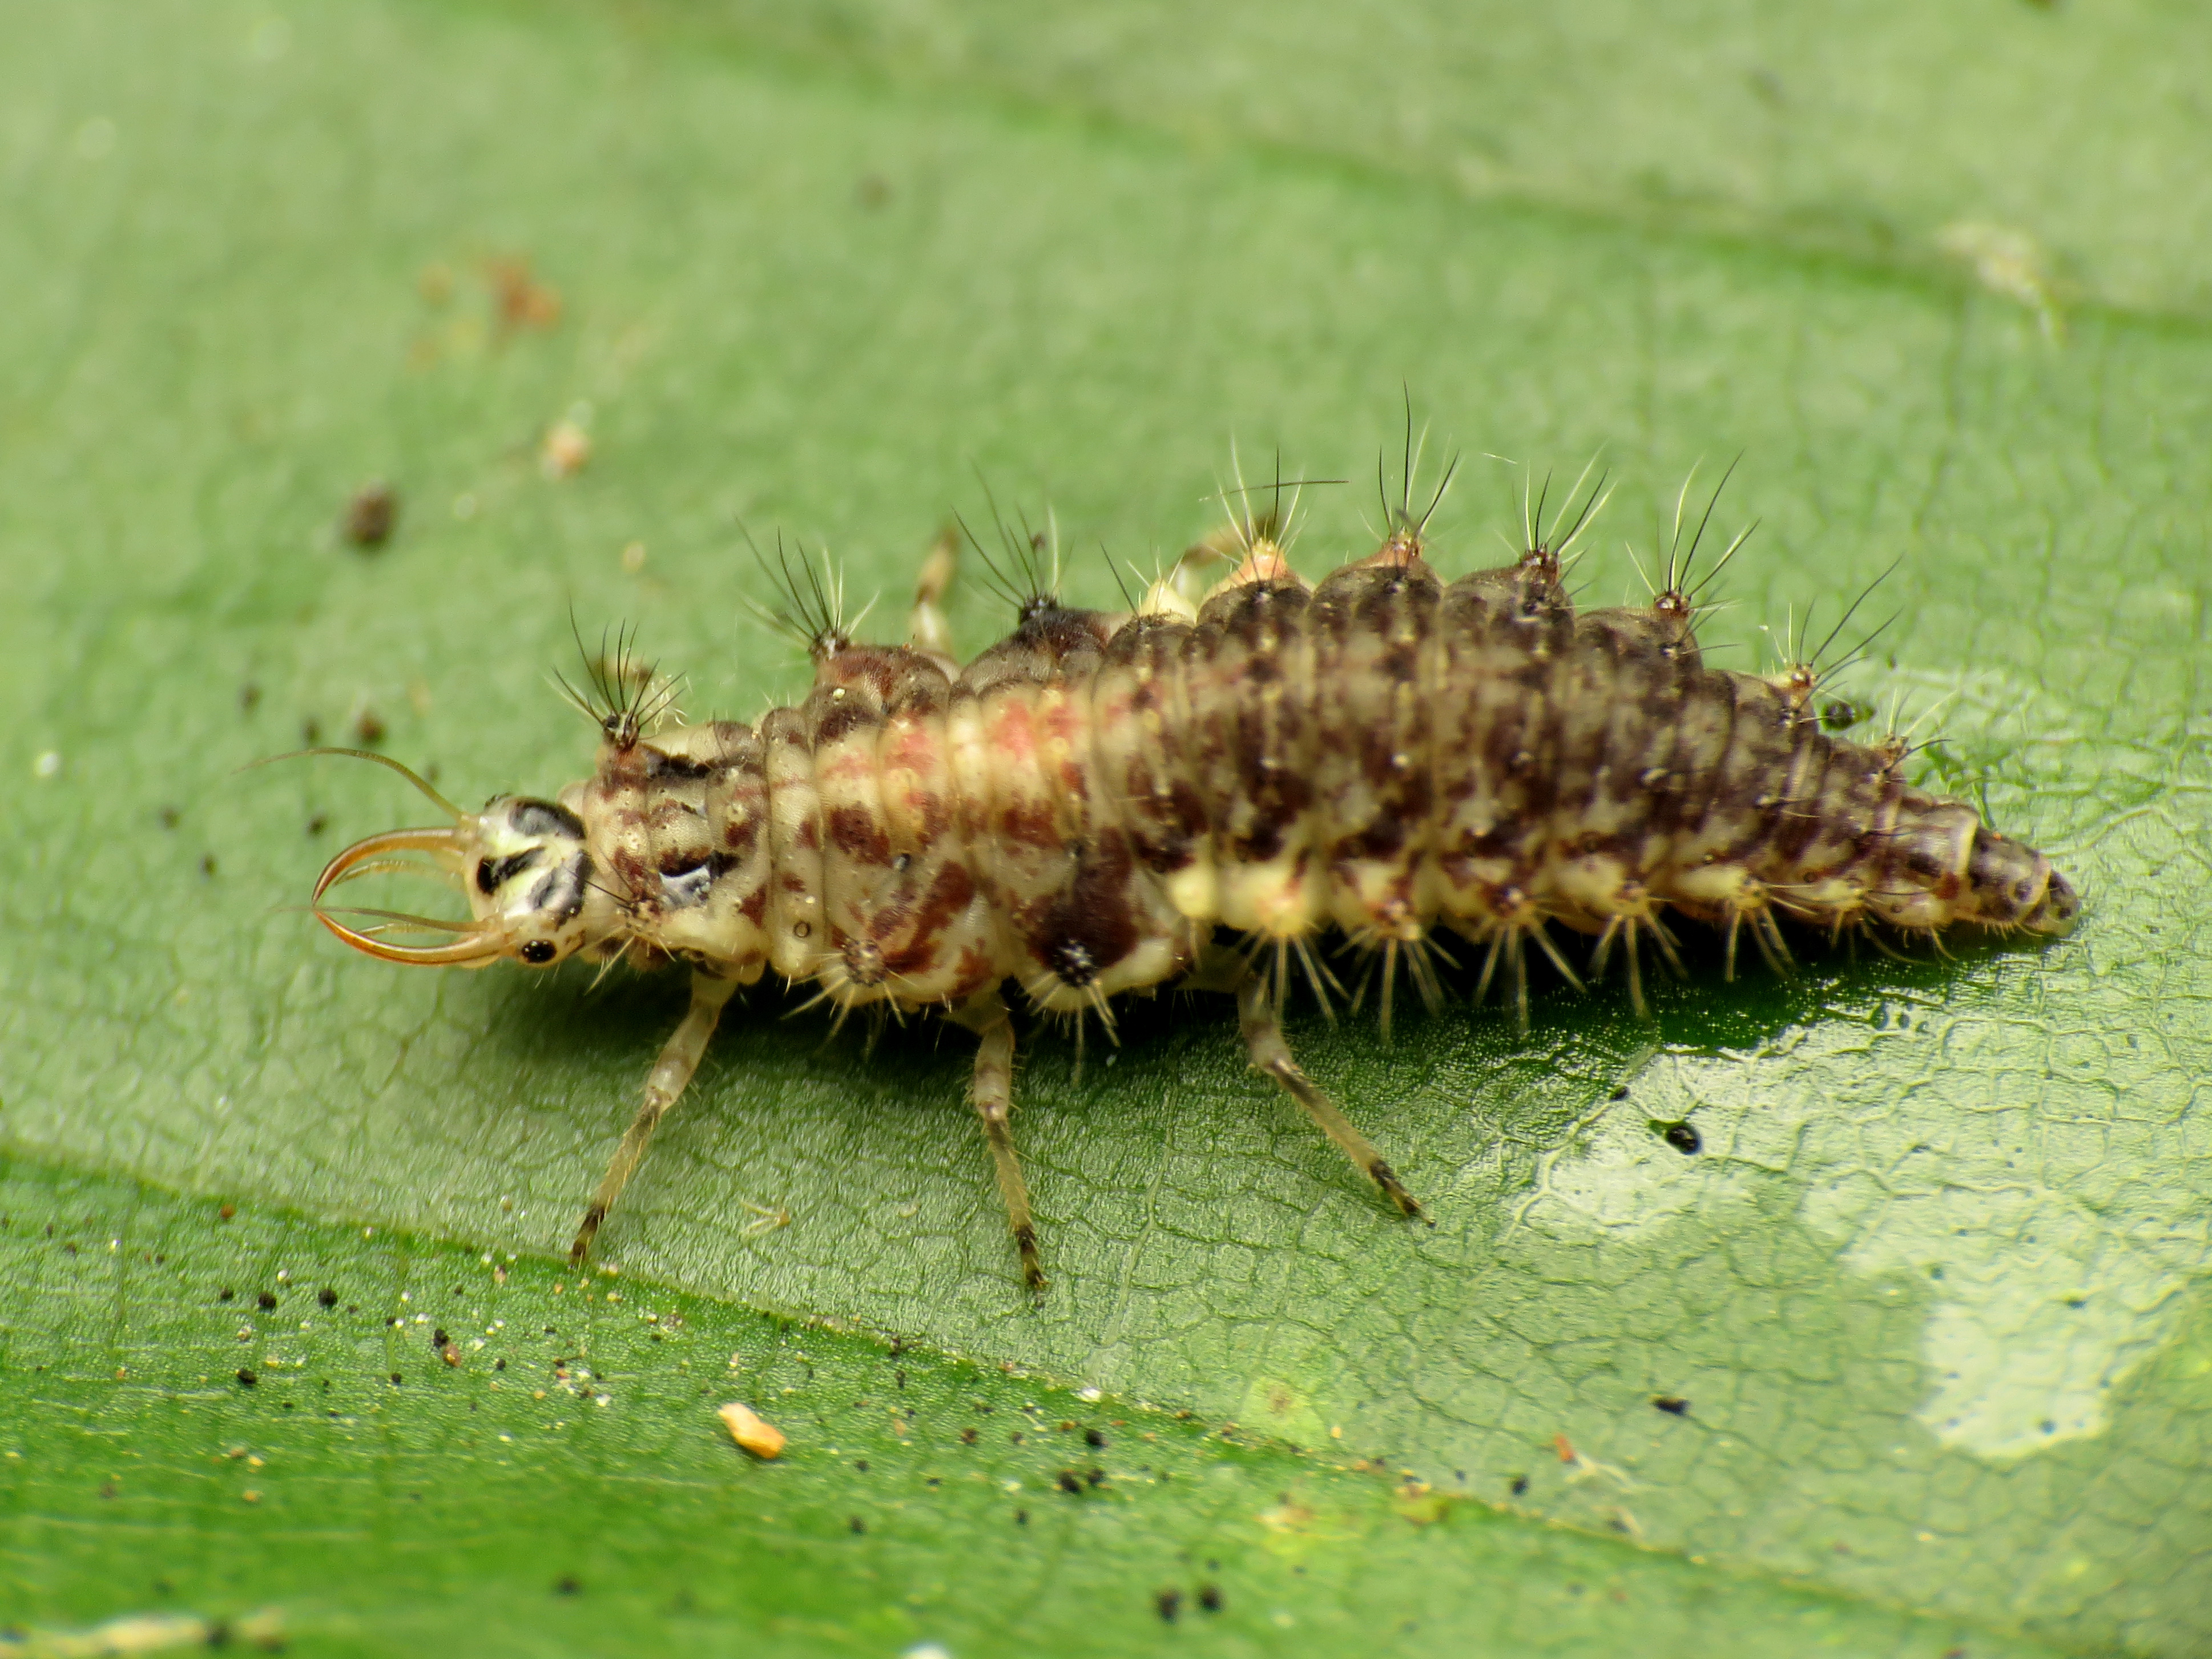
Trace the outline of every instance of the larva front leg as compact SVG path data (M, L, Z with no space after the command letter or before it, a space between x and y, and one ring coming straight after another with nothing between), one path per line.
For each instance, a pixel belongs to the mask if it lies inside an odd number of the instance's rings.
M975 995L946 1016L976 1034L980 1039L970 1091L993 1155L997 1181L1022 1263L1025 1282L1033 1293L1041 1293L1048 1285L1041 1268L1030 1199L1010 1133L1014 1032L1009 1011L996 987Z
M694 971L690 1004L686 1015L665 1045L647 1079L641 1104L622 1139L592 1202L583 1218L569 1252L572 1263L580 1265L586 1260L600 1226L641 1162L659 1122L689 1085L712 1037L722 1010L738 987L738 981Z

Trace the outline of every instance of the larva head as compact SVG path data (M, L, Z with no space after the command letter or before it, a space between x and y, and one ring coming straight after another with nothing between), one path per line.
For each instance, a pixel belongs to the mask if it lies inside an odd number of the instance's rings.
M313 897L317 915L338 938L380 959L415 965L483 966L502 958L538 967L551 965L620 929L617 905L592 880L592 861L581 821L563 805L526 797L496 797L478 814L461 814L450 828L398 830L368 838L337 854L322 873ZM467 893L472 915L466 922L371 909L334 911L324 908L322 899L334 886L365 875L425 867L395 855L410 852L428 854L431 871ZM422 945L393 942L394 933L443 933L453 936L446 942ZM341 915L368 917L374 925L358 927L338 919Z

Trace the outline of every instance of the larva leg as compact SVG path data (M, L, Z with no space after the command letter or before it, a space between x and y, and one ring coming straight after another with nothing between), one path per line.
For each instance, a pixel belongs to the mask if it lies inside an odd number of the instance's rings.
M640 1109L628 1128L582 1220L570 1250L571 1262L580 1264L586 1259L600 1226L641 1162L659 1123L690 1081L717 1025L721 1011L737 988L737 981L694 973L690 1010L663 1048L647 1080Z
M1304 1107L1317 1126L1408 1218L1425 1219L1423 1210L1377 1150L1298 1066L1287 1047L1264 975L1252 974L1233 953L1213 951L1203 957L1183 983L1189 988L1233 990L1237 998L1240 1025L1252 1066L1272 1078Z
M996 1177L1029 1288L1041 1293L1048 1284L1041 1268L1029 1195L1010 1133L1014 1033L1009 1011L995 988L972 998L949 1016L980 1036L973 1077L972 1097L994 1158Z
M949 531L939 535L923 561L918 577L914 603L909 614L909 643L913 648L951 665L947 672L957 674L957 665L948 619L942 606L957 570L958 541Z

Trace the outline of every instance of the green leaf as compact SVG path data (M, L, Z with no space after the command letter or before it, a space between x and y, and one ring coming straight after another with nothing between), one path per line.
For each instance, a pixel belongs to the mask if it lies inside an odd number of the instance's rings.
M1309 1651L1381 1642L1395 1650L1771 1652L1773 1640L1854 1653L1935 1653L1971 1637L1978 1652L2027 1656L2051 1651L1805 1589L1739 1577L1531 1519L1386 1466L1300 1455L1235 1429L1042 1385L1014 1373L789 1322L619 1277L580 1281L556 1264L238 1207L18 1163L0 1170L0 1286L28 1314L5 1339L13 1407L0 1446L7 1599L21 1629L0 1653L66 1656L105 1613L176 1620L187 1638L218 1628L310 1656L411 1651L459 1640L487 1655L617 1651L896 1653L931 1642L956 1653L1129 1654L1174 1624L1214 1651ZM790 1437L773 1463L738 1450L714 1415L726 1400L749 1403Z
M1446 186L1445 148L1354 140L1376 72L1353 51L1310 47L1276 98L1185 96L1186 74L1227 73L1231 48L1111 37L1097 76L983 12L912 85L856 74L902 37L785 29L786 56L724 49L710 15L23 7L0 18L0 1143L24 1161L9 1179L10 1617L78 1627L155 1605L152 1577L210 1615L276 1605L301 1642L385 1651L424 1630L803 1650L1123 1651L1160 1626L1152 1595L1218 1558L1228 1608L1208 1628L1250 1649L2187 1652L2212 1638L2207 1075L2211 351L2178 283L2201 184L2099 198L2056 149L2007 188L2037 212L1946 197L1908 165L2004 129L2011 105L1811 144L1781 193L1622 207L1634 144L1582 140L1583 187L1519 173L1509 191ZM1387 1151L1438 1224L1396 1226L1334 1153L1243 1066L1225 1009L1138 1004L1078 1076L1072 1046L1026 1034L1018 1128L1056 1284L1041 1310L1021 1293L970 1112L965 1038L894 1028L871 1050L764 993L731 1021L605 1238L624 1294L714 1346L657 1343L603 1303L587 1333L552 1306L562 1245L678 1009L668 983L410 973L349 956L294 908L335 842L412 817L382 773L331 762L234 769L381 726L388 751L461 796L552 789L588 764L586 733L544 683L570 633L625 617L691 680L687 708L744 717L804 685L803 664L745 617L760 584L737 524L825 540L894 629L921 550L951 511L1050 499L1079 599L1108 602L1095 544L1146 565L1212 526L1231 440L1305 476L1364 477L1400 431L1401 386L1470 459L1439 523L1448 571L1493 562L1517 477L1486 453L1571 473L1598 447L1624 483L1588 568L1589 599L1639 592L1621 538L1645 549L1692 465L1747 452L1723 510L1761 520L1709 641L1769 656L1759 625L1834 616L1902 555L1862 618L1896 618L1852 694L1947 746L1921 763L2051 848L2089 896L2074 938L2045 951L1856 960L1806 940L1802 972L1731 984L1697 940L1686 979L1634 1019L1617 984L1540 998L1533 1031L1462 1003L1396 1032L1305 1013L1291 1033L1306 1065ZM473 1360L394 1392L392 1328L335 1324L284 1348L357 1422L230 1382L243 1352L209 1284L329 1281L388 1317L414 1274L516 1255L503 1314L489 1290L471 1327L526 1319L631 1379L570 1432L479 1389ZM1193 1474L1019 1534L941 1432L976 1398L1082 1419L1079 1388ZM895 1337L930 1415L863 1479L830 1404L782 1465L736 1461L698 1389L730 1353L817 1356L824 1400L881 1396ZM1997 241L1938 264L1942 225L1981 216L2066 250L2121 218L2076 307ZM1988 12L1980 27L2091 33L2096 50L2042 58L2180 73L2186 52L2067 13ZM2114 73L2094 106L2113 144L2182 168L2172 110ZM1364 546L1361 487L1315 490L1299 554L1313 571ZM1806 200L1890 203L1905 252L1798 234ZM1518 77L1385 53L1425 108ZM1637 144L1691 160L1730 153L1717 114L1692 139L1595 94ZM349 494L392 481L398 529L374 552L337 533ZM258 1509L210 1474L234 1442L295 1475ZM539 446L556 422L588 430L588 464L548 477ZM897 1535L838 1534L867 1492L896 1492ZM954 620L971 649L1004 629L972 582ZM1277 1492L1320 1517L1303 1544L1258 1519ZM1755 31L1713 23L1714 52L1751 62Z

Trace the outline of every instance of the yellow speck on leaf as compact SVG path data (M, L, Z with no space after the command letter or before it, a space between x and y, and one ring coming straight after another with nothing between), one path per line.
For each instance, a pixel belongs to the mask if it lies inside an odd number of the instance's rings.
M730 1402L720 1407L718 1413L735 1442L743 1449L764 1461L779 1457L787 1443L785 1434L741 1402Z

